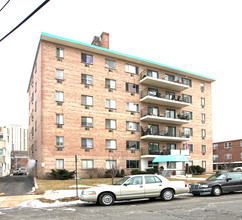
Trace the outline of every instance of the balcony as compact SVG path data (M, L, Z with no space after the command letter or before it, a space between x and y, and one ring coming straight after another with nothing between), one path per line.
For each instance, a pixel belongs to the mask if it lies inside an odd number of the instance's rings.
M158 150L160 149L154 150L150 150L147 148L142 148L141 151L141 158L154 157L154 158L160 155L176 155L180 154L186 156L190 156L190 152L189 149L185 150L179 149L166 149L162 151Z
M175 91L180 92L184 90L189 88L189 86L187 85L185 85L179 82L179 80L170 81L165 78L166 77L162 78L158 72L152 72L156 74L153 74L146 69L140 74L141 78L140 83L141 83L152 86L163 88Z
M145 103L149 103L159 105L163 105L171 107L180 108L187 107L185 106L190 106L190 104L187 99L182 99L182 95L180 94L176 94L172 95L162 94L158 91L159 92L152 92L148 89L143 89L145 90L141 91L141 97L140 101Z
M141 110L141 121L151 122L158 123L172 124L179 125L188 124L190 121L188 116L183 114L178 114L177 117L179 118L173 118L168 115L170 114L162 114L158 112L156 113L158 114L151 113L148 108Z
M151 129L148 128L144 129L141 126L141 140L158 141L170 141L177 142L188 141L190 140L190 136L181 131L178 131L171 133L163 131L158 131L154 133L151 132Z

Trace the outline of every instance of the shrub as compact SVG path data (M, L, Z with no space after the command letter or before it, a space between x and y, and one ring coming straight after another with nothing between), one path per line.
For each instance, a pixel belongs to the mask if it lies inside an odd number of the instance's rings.
M60 180L62 180L73 179L75 174L75 171L73 171L69 172L68 170L64 169L56 170L52 169L50 175L52 175L55 179Z
M191 169L193 174L198 175L204 173L206 169L201 167L202 166L197 165L195 166L190 166Z

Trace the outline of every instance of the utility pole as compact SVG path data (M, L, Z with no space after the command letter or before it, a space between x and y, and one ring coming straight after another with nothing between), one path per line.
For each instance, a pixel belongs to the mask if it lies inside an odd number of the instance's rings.
M77 155L75 155L75 164L76 178L76 195L78 198L78 186L77 173Z

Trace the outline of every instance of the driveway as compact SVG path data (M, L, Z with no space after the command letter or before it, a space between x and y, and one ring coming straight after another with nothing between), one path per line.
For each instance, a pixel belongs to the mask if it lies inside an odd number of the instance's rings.
M33 178L29 176L9 176L1 178L0 179L0 196L9 196L24 195L29 194L31 191L33 186L34 186L33 182Z

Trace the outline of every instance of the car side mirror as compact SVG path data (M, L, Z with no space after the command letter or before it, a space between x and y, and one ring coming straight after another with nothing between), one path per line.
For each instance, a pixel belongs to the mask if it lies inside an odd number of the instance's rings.
M232 178L226 178L227 183L228 181L232 180Z

